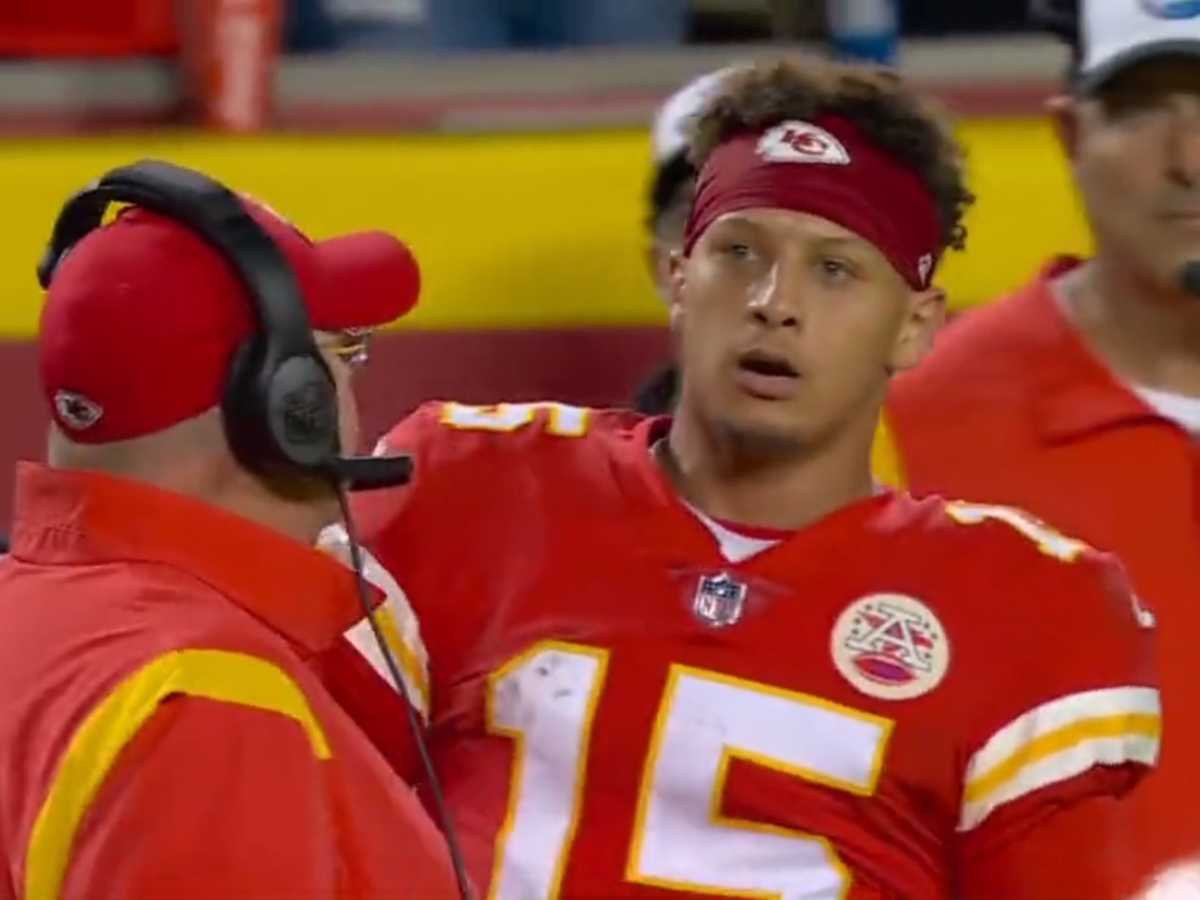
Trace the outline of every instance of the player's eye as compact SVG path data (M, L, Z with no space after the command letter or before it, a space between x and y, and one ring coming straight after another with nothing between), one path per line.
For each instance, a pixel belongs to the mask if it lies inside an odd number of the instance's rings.
M831 257L824 257L818 260L818 271L823 280L837 282L858 278L858 269L847 261L842 259Z
M720 248L720 252L724 255L738 261L749 260L754 256L754 252L750 246L743 242L732 241L724 243Z

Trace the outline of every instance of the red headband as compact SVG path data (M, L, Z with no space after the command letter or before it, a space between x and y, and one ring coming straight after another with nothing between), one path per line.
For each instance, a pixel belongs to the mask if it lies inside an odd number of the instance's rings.
M695 197L685 234L684 253L689 255L700 236L720 215L747 208L776 208L814 214L841 225L873 244L915 290L927 288L938 258L941 235L935 200L914 171L872 144L854 124L835 116L820 116L814 123L787 120L765 131L740 134L717 148L699 172Z

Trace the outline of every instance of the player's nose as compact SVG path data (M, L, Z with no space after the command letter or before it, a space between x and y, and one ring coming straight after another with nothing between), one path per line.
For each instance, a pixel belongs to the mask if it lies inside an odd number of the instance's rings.
M766 277L755 284L748 297L747 313L758 325L770 328L799 328L802 323L804 285L802 278L789 267L776 263L770 270Z

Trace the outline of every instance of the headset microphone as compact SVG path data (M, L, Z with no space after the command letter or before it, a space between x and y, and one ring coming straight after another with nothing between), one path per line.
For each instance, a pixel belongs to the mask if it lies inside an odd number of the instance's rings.
M354 492L375 490L402 486L412 480L414 465L411 457L406 455L380 456L339 458L333 462L334 473L347 490Z
M1179 285L1182 291L1190 297L1200 299L1200 260L1190 260L1181 267Z

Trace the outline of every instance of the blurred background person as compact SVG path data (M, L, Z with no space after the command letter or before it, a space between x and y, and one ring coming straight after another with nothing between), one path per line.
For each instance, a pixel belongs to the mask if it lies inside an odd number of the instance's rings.
M656 113L651 132L653 164L645 226L648 237L647 260L659 301L669 304L670 268L671 255L682 251L684 231L693 196L696 172L688 157L687 142L689 124L719 87L722 80L732 69L726 68L697 78L672 95ZM634 407L644 413L657 415L669 412L673 405L678 387L678 375L674 362L669 360L658 365L639 387L634 399Z
M952 325L917 369L898 377L889 396L884 441L891 443L891 461L878 469L915 491L1021 507L1123 558L1138 592L1158 621L1160 674L1168 725L1162 766L1133 797L1142 819L1134 836L1143 877L1200 850L1200 783L1192 775L1200 750L1200 667L1191 638L1200 624L1200 273L1200 2L1114 3L1109 0L1052 1L1036 10L1067 43L1071 57L1066 83L1049 104L1050 116L1096 245L1091 256L1054 255L1028 283Z

